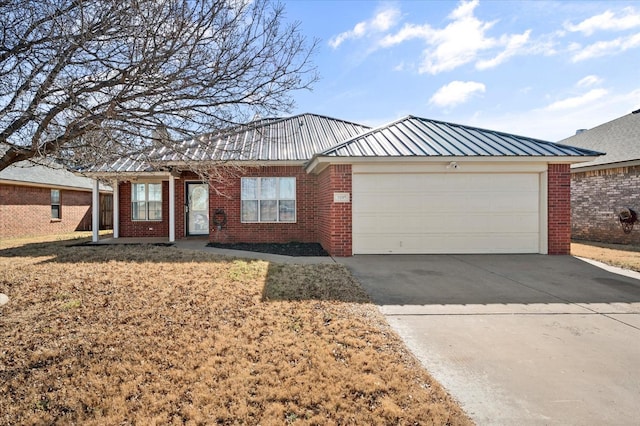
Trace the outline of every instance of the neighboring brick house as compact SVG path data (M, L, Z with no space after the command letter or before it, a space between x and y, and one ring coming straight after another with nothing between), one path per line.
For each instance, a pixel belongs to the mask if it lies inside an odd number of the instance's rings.
M624 209L631 208L640 214L640 109L631 113L588 130L583 130L571 137L564 139L560 143L604 152L607 154L589 162L576 164L571 166L572 190L572 237L576 239L602 242L640 245L640 224L636 224L631 232L625 233L619 219L620 212Z
M595 158L599 153L588 150L572 148L530 138L410 116L375 129L342 120L311 114L303 114L291 117L263 119L225 131L175 143L174 149L158 148L139 158L122 158L114 163L95 166L83 172L89 176L114 183L114 237L165 237L170 241L191 236L204 236L216 242L318 242L333 256L382 253L530 253L569 254L570 245L570 164ZM207 177L190 172L195 167L200 170L217 170Z
M0 172L0 239L30 236L38 236L92 230L91 212L93 180L75 175L57 164L42 165L24 161L10 166ZM111 203L110 188L103 187L101 191L101 203L103 210L101 224L106 227L111 225L112 212L108 209Z

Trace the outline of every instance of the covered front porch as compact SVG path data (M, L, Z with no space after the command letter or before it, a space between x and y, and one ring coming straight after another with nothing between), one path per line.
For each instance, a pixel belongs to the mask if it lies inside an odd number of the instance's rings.
M114 244L112 243L125 244L129 241L133 242L143 239L147 243L172 243L176 241L176 217L183 219L185 206L179 205L176 201L176 182L180 177L180 173L172 172L150 172L141 174L139 173L134 176L119 175L109 176L94 176L95 180L92 189L92 211L91 226L93 243ZM162 193L163 182L168 182L168 194L160 196L159 204L161 205L160 211L162 216L166 211L169 223L163 236L146 236L121 238L122 212L128 211L122 209L121 189L120 184L127 181L133 185L139 182L147 183L155 182L160 184ZM100 213L100 199L99 192L100 180L105 180L110 182L113 189L113 237L101 240L99 235ZM143 226L147 226L151 229L164 223L164 218L152 222L147 215L144 220L136 221ZM152 203L151 199L146 198L140 203L145 206ZM130 216L127 221L133 221ZM206 237L207 233L202 235Z

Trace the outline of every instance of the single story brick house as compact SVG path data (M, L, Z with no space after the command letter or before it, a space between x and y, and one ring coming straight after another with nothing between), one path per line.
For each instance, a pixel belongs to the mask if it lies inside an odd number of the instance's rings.
M88 169L85 175L114 183L114 237L166 237L169 241L196 235L207 236L211 241L244 242L318 242L332 255L407 253L531 253L568 254L570 249L570 164L594 159L600 153L509 134L410 116L374 129L342 120L309 113L289 117L258 120L232 130L176 143L175 149L158 148L145 157L120 160ZM195 164L203 170L218 164L217 172L207 183L190 170Z
M624 209L634 209L640 216L640 109L589 130L580 131L575 135L561 141L561 143L604 152L607 154L587 162L571 165L572 193L572 235L575 239L624 244L640 244L640 225L636 224L631 232L625 233L619 219L620 212Z
M92 225L91 214L93 179L78 176L56 163L37 164L24 161L12 165L0 172L0 239L30 236L39 236L91 230ZM109 207L111 203L111 188L102 185L99 189L102 211L100 223L104 229L110 227L113 214Z

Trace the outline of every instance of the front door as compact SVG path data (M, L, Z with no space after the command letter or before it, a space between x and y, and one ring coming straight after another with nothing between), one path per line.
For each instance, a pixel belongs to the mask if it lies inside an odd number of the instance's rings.
M187 201L187 235L208 235L209 233L208 227L209 219L208 184L204 183L186 183Z

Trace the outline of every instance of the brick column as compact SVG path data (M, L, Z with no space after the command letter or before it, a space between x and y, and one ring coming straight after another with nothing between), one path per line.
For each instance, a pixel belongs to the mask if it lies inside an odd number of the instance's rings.
M565 255L570 254L571 234L571 194L570 185L571 181L570 168L569 164L549 164L548 169L548 254L553 255Z
M352 178L351 165L331 165L321 172L318 178L318 201L317 208L319 219L317 230L320 243L332 256L346 257L352 255ZM350 202L338 203L334 202L334 192L349 193Z

